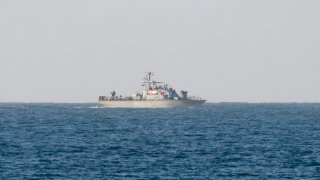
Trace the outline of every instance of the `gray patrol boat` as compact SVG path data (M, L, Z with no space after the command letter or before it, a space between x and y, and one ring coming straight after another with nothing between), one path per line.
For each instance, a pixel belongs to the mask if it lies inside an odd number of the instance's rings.
M108 96L99 96L99 103L102 107L119 108L167 108L178 107L195 106L199 106L204 104L206 100L200 98L194 97L188 97L188 92L183 90L178 94L175 89L174 89L165 83L156 81L152 79L154 73L148 72L143 82L142 86L145 86L145 90L141 92L135 93L132 97L127 97L117 96L114 90L111 92L111 96L107 97Z

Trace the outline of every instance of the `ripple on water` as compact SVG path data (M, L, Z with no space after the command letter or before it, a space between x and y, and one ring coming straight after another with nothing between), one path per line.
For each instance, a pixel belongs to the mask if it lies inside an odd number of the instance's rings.
M154 109L106 109L90 104L0 104L0 179L113 179L148 179L152 178L171 179L183 178L192 179L210 179L221 178L232 179L264 179L268 178L279 179L285 178L314 179L320 178L320 104L225 104L208 104L200 108Z

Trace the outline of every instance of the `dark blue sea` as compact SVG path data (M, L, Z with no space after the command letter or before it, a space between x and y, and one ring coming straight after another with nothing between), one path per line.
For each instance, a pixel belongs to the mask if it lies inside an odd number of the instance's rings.
M0 104L0 179L151 179L293 179L320 179L320 104L264 104L234 103L218 103L216 104L207 104L199 108L153 109L113 109L99 108L94 104Z

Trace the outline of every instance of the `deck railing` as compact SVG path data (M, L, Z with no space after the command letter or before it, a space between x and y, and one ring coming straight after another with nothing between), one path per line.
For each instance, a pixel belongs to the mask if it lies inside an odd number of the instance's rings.
M99 101L146 101L144 100L152 101L156 101L161 100L159 99L134 99L131 97L120 97L114 96L116 97L99 96ZM192 97L189 97L185 100L204 100L199 97L191 96ZM173 101L174 99L160 99L162 100Z

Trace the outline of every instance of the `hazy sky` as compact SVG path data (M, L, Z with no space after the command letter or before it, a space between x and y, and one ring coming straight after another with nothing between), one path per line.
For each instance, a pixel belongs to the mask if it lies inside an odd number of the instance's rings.
M114 89L123 95L131 95L138 90L143 89L140 85L145 72L150 71L156 72L156 79L168 82L176 88L189 90L190 94L201 96L212 102L230 101L235 102L320 102L320 0L162 0L53 0L49 1L39 0L0 0L0 102L96 102L99 95L105 95Z

